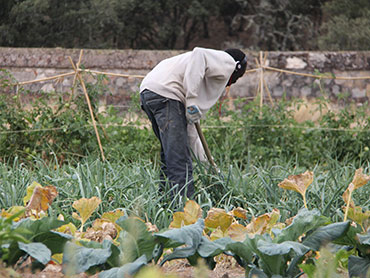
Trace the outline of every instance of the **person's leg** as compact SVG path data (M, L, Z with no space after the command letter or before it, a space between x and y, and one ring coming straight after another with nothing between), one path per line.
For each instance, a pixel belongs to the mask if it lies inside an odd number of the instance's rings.
M185 114L185 107L181 102L174 100L169 100L167 106L167 117L165 124L158 124L164 128L160 130L161 139L167 167L167 176L172 186L178 186L174 192L175 193L180 192L184 197L185 193L187 197L192 198L194 193L192 161L188 141L187 126L187 122Z
M156 136L160 142L161 146L160 154L161 162L161 167L160 178L161 182L160 186L160 190L164 192L166 185L167 170L165 157L160 136L160 132L154 114L156 110L152 111L153 106L162 106L162 104L166 102L166 98L163 97L156 94L155 93L148 90L145 90L144 92L140 94L141 103L141 107L148 117L151 122L153 131ZM147 103L148 101L149 105L148 107Z
M185 194L190 198L194 194L194 190L192 174L192 162L188 144L187 127L187 123L185 115L185 107L181 102L165 98L147 90L141 96L142 108L147 114L152 123L153 131L159 139L161 143L161 159L163 164L162 169L163 172L167 177L172 187L177 186L172 195L180 191L181 196Z

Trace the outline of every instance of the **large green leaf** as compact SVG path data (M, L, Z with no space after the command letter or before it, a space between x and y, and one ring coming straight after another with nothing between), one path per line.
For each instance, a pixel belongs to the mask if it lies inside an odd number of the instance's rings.
M302 243L312 249L312 250L319 251L321 246L326 244L340 237L347 232L350 225L350 222L338 222L340 223L335 223L320 227L311 234L304 239Z
M30 232L23 236L28 240L32 242L39 242L45 244L50 250L52 254L57 253L61 253L64 245L67 239L63 236L53 233L51 230L55 229L65 224L65 222L49 217L45 217L39 220L23 219L18 222L13 224L13 228L17 230L27 230ZM20 257L24 254L19 248L19 246L15 240L9 245L9 256L8 263L12 265L16 263Z
M70 242L66 242L63 258L63 273L68 275L72 275L80 273L87 271L90 267L106 263L108 259L112 253L111 248L112 242L105 240L100 248L88 248L84 246L80 246L74 243Z
M73 238L71 235L54 231L48 231L50 232L42 233L40 234L33 239L34 242L40 242L44 244L51 250L52 254L63 253L65 243Z
M257 245L259 250L263 254L268 256L261 257L262 262L260 262L262 269L267 273L271 275L283 275L289 277L289 275L296 274L300 272L297 264L302 261L302 257L310 250L310 248L298 242L288 241L281 243L276 243L259 240ZM288 265L288 261L291 263Z
M244 242L243 242L254 254L258 256L258 264L260 269L266 274L271 276L275 274L278 275L284 272L284 267L286 264L286 260L284 256L278 255L268 255L264 253L259 250L258 246L265 243L271 243L272 241L271 237L267 234L262 235L257 235L253 238L247 236Z
M200 256L204 258L209 257L213 257L218 255L222 253L223 252L228 250L228 245L234 243L235 241L228 237L221 238L214 241L209 240L207 237L203 236L202 239L201 243L199 246L197 251Z
M278 243L268 242L262 240L258 240L257 246L258 250L264 254L269 256L282 255L286 255L293 251L299 256L302 256L307 253L310 249L310 248L300 243L291 241L287 241L282 243Z
M107 260L106 262L107 266L112 267L119 267L122 265L122 261L120 257L121 253L121 250L114 244L109 244L107 240L102 243L94 241L88 241L82 240L78 243L82 246L88 248L96 249L100 249L104 248L109 245L110 245L111 251L111 255Z
M147 263L147 259L145 255L142 255L142 256L135 260L134 262L125 264L121 267L116 267L106 271L100 272L98 277L101 278L121 278L130 277L140 270L140 268L146 265Z
M274 240L274 242L279 243L287 241L296 241L302 234L306 233L311 230L315 230L318 227L326 224L330 222L328 218L321 216L320 212L316 209L311 210L305 209L301 209L298 213L294 218L292 223L281 231L281 232Z
M268 278L270 277L263 272L263 271L255 267L253 267L250 271L248 277L249 278Z
M186 247L176 248L174 250L170 255L165 256L161 263L162 266L166 261L181 258L187 258L193 256L196 252L202 240L202 235L204 227L204 219L198 219L198 221L194 224L182 227L182 228L168 230L162 233L156 233L155 236L158 240L164 244L169 240L176 242L182 245L185 243Z
M333 242L338 245L352 246L354 247L358 246L358 241L356 240L357 236L357 234L361 232L361 228L359 226L355 227L351 225L350 225L346 233L345 233L340 237L334 240Z
M119 239L120 243L120 247L122 254L122 262L125 263L133 262L138 258L145 254L147 259L151 260L153 256L153 252L156 244L155 239L151 233L147 229L145 223L140 220L136 218L120 218L116 223L124 229L120 234Z
M27 253L27 254L41 263L45 265L51 260L51 252L44 244L36 242L32 243L26 243L18 242L19 248L23 251Z
M192 256L188 257L187 258L191 265L196 265L198 262L199 258L203 258L210 269L214 269L215 265L216 267L216 261L215 263L214 257L228 250L228 244L230 244L234 242L231 238L227 237L221 238L217 240L213 241L209 240L207 237L203 236L202 239L201 243L198 248L196 253Z
M366 245L370 245L370 230L366 233L368 234L363 235L361 234L357 234L358 239L360 244Z
M353 256L350 256L348 260L348 269L350 277L355 277L366 278L367 273L370 271L370 258L365 258Z
M254 253L252 251L245 243L241 242L236 242L232 243L228 243L227 248L241 266L248 269L248 264L252 264L251 263L253 259L253 255Z
M30 234L27 238L30 240L42 234L58 228L59 227L67 223L63 222L65 221L57 220L56 218L48 217L44 217L38 220L32 220L28 218L20 221L19 222L14 224L15 229L16 228L23 228L28 230L33 234Z

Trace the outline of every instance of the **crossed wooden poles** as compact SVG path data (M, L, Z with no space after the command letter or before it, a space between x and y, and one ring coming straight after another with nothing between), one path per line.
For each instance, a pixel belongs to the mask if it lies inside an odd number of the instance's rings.
M81 50L77 64L75 64L70 56L68 57L71 63L74 70L75 70L75 74L73 80L72 91L72 95L74 94L74 90L76 81L78 79L82 87L88 106L92 122L97 139L102 158L103 161L105 161L105 157L99 134L96 123L95 117L93 111L88 93L83 79L81 73L80 65L83 53L83 50Z

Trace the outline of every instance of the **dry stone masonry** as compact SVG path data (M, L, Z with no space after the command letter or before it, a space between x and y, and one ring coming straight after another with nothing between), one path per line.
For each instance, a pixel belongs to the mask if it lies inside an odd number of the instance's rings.
M268 52L265 66L302 73L316 74L323 77L328 76L358 77L370 76L370 51L365 52ZM302 97L311 98L325 95L330 97L334 100L340 97L346 96L360 103L370 100L370 79L360 80L317 79L309 77L288 74L266 70L264 73L264 77L273 98L279 98L285 95L289 97ZM80 49L42 48L0 48L0 68L9 70L18 81L28 81L73 71L68 58L70 55L76 63L80 54ZM122 50L85 50L81 64L83 68L114 73L144 75L149 71L161 60L183 52L179 51ZM124 104L131 94L138 92L141 78L109 77L108 86L110 92L105 95L106 104ZM252 97L256 95L257 87L259 80L259 72L247 74L231 88L231 96ZM46 92L53 90L62 91L69 91L72 85L73 75L64 79L24 85L25 89L32 91L42 90ZM249 62L248 69L257 68L256 61L260 53L246 51ZM94 82L94 76L85 75L88 82Z

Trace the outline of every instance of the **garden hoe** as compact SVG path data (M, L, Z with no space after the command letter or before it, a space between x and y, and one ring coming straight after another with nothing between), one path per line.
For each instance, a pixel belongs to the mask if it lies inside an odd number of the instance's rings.
M207 158L211 165L214 169L216 172L216 173L220 174L220 171L214 161L211 154L207 143L203 133L200 126L199 122L195 123L195 125L199 136L201 140L201 142L205 151Z

